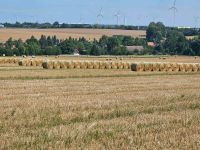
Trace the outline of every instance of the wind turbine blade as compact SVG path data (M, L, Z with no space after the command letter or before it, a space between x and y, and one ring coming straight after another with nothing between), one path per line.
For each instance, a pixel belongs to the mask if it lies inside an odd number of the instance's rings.
M174 6L176 6L176 0L174 0Z

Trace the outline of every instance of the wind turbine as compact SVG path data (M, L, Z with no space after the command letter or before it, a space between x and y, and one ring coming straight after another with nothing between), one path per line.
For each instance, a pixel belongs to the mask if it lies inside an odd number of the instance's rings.
M83 17L81 15L79 19L79 24L83 24Z
M126 26L127 19L126 15L122 16L124 17L123 20L124 26Z
M100 24L100 20L103 19L104 15L103 17L103 10L102 7L99 11L99 14L97 16L97 21L98 23L96 24Z
M176 0L174 0L173 6L170 8L168 9L173 11L173 25L175 28L176 17L176 13L178 10L176 6Z
M117 21L117 25L119 25L119 18L121 15L120 11L118 11L115 15L114 13L114 17L116 17Z
M197 27L197 25L200 18L199 16L195 16L194 18L195 24L195 30Z

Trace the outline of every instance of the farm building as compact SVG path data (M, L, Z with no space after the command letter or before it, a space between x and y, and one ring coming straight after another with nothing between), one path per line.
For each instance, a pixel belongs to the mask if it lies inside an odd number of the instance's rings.
M73 55L77 56L81 55L80 54L78 49L75 49L73 53Z
M142 46L126 46L127 50L130 52L140 52L144 51L144 47Z
M157 45L153 42L148 42L147 45L149 47L155 47Z

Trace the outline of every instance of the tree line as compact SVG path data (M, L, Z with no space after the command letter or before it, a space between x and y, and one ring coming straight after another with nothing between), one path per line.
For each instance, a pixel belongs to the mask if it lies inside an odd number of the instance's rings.
M149 49L151 54L159 54L178 55L200 55L200 33L198 30L197 33L196 37L195 37L191 39L187 39L184 33L187 30L172 28L166 28L163 23L160 22L156 23L153 22L149 24L149 25L146 32L147 33L146 36L147 41L152 42L154 42L156 46L152 49Z
M97 55L95 56L102 55L130 55L134 53L127 51L127 50L126 46L131 45L146 45L146 43L145 39L133 38L129 36L114 36L110 37L106 36L102 36L99 40L94 39L93 41L86 40L84 37L78 39L70 38L63 40L59 40L56 36L50 37L51 36L46 37L45 35L42 35L39 40L37 39L33 36L29 39L27 39L24 43L21 39L17 40L12 40L14 39L10 38L4 43L0 43L0 55L12 56L14 55L18 56L23 55L52 55L69 54L73 54L75 50L78 50L81 55Z
M21 22L11 23L0 23L2 24L7 28L37 28L41 29L54 28L77 28L94 29L115 29L132 30L147 30L148 26L142 26L124 25L113 25L95 24L74 24L60 23L57 21L53 23L45 22L47 23L37 23L27 22L19 23ZM195 36L199 34L200 34L200 30L196 28L189 28L165 27L165 28L169 30L174 29L181 32L186 36Z
M46 22L48 23L37 23L26 22L22 23L18 22L14 23L2 23L5 27L10 28L37 28L41 29L54 28L77 28L94 29L116 29L133 30L146 30L147 28L147 26L140 26L124 25L111 25L95 24L70 24L64 23L60 24L60 23L56 21L57 22L52 23Z
M38 40L33 36L25 41L20 40L22 39L14 40L11 38L4 43L0 43L0 55L12 56L15 55L19 56L22 55L52 55L69 54L73 54L75 50L78 50L81 55L131 55L135 54L142 55L148 54L159 55L192 55L190 56L196 55L200 56L200 33L194 38L189 40L185 36L182 30L174 28L167 28L164 24L160 22L157 23L151 22L147 28L146 33L146 38L144 39L138 38L134 38L130 36L115 35L111 37L103 36L98 40L95 39L91 41L88 40L83 37L78 39L70 38L63 40L58 39L56 36L51 37L42 35ZM139 51L128 51L127 46L143 46L145 50ZM148 42L152 42L155 43L155 47L148 47Z

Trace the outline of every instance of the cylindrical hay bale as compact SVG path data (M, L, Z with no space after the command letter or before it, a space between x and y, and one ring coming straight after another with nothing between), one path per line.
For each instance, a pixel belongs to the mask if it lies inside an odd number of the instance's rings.
M198 72L198 65L196 64L192 64L192 71L194 72Z
M111 66L111 62L104 62L105 66L105 69L111 69L112 67Z
M100 67L100 62L96 61L92 63L94 63L94 69L99 69Z
M37 66L41 67L43 63L43 60L35 60L36 64L36 66Z
M75 61L73 62L74 64L74 68L76 69L80 69L81 67L81 63L79 61Z
M31 61L28 59L25 60L26 66L31 66Z
M128 69L132 69L131 68L132 63L130 62L128 62Z
M43 62L42 66L43 66L44 69L53 69L53 62L51 61L47 61Z
M80 64L80 68L83 69L87 69L87 62L83 61L81 61Z
M4 61L5 64L9 63L9 59L5 58Z
M200 64L196 64L196 65L198 68L198 72L200 72Z
M172 72L173 70L173 64L172 63L168 63L169 67L168 68L168 72Z
M165 64L164 63L160 63L159 67L159 71L164 72L165 70Z
M26 64L25 60L21 59L21 61L20 59L18 63L19 65L20 66L26 66Z
M14 62L16 65L19 61L19 59L15 58L14 61Z
M159 72L160 70L160 64L158 63L153 63L153 71L155 72Z
M153 71L153 64L151 63L145 63L144 66L144 71L149 72Z
M65 62L63 61L59 61L60 67L62 69L66 69L67 68Z
M117 62L117 68L119 69L123 69L123 63L121 62Z
M100 64L100 68L99 66L100 69L105 69L105 67L106 67L104 62L101 61L99 64Z
M14 58L9 58L8 61L9 62L7 63L14 64Z
M5 61L2 57L0 60L0 64L4 64L5 62Z
M171 64L172 67L172 71L177 72L179 72L180 69L179 65L180 64L175 63Z
M172 70L172 68L170 64L168 63L164 63L164 70L162 71L168 72Z
M141 72L145 70L144 69L145 65L142 63L132 63L131 66L131 70L133 71L137 71Z
M94 69L94 66L92 62L88 61L87 64L87 68L90 69Z
M182 63L180 64L179 65L180 72L186 72L186 68L185 64Z
M31 60L31 66L36 67L36 61L35 60Z
M118 69L118 68L117 64L118 66L117 62L113 62L115 61L111 62L111 68L114 69Z
M192 72L193 67L192 64L185 64L185 68L186 72Z
M57 61L53 61L53 69L60 69L60 63Z
M66 61L65 63L67 68L72 69L74 69L75 65L74 67L74 62L70 61Z
M129 63L128 62L124 62L123 65L124 70L125 69L129 69Z

